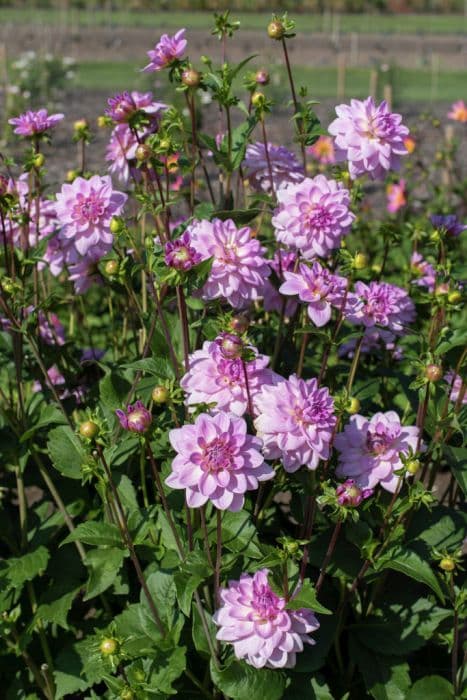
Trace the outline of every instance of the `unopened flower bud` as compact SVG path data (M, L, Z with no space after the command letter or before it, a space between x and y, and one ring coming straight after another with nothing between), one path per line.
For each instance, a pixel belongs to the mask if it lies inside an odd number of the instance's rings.
M102 115L97 118L97 126L100 128L104 128L107 126L108 122L107 118L104 116Z
M280 20L274 20L268 24L267 30L268 36L272 39L279 40L283 38L285 32L283 24Z
M349 479L337 486L336 491L337 501L339 505L349 507L357 507L365 499L369 497L373 494L373 489L361 489L353 479Z
M117 275L119 271L119 264L117 260L110 260L106 262L104 269L106 275L110 277Z
M70 183L72 183L78 176L78 172L75 170L71 169L67 171L66 176L66 181Z
M98 425L94 422L89 420L82 423L79 428L79 432L82 437L92 440L96 437L99 431Z
M264 105L264 101L265 99L264 93L257 91L255 92L254 92L251 98L251 102L252 104L255 108L259 108Z
M449 294L449 284L447 283L442 283L438 285L437 285L435 289L435 295L437 296L441 296Z
M359 399L355 397L351 397L349 401L347 407L347 412L351 415L357 414L360 409L360 404L361 406Z
M118 652L119 644L117 640L113 638L104 638L101 642L99 648L100 651L103 656L109 656Z
M172 145L170 139L166 138L162 138L159 144L160 151L161 150L165 152L171 151L170 150Z
M151 156L152 155L152 151L151 147L147 144L139 144L137 148L136 149L135 155L137 160L141 162L148 160Z
M123 229L124 225L122 219L119 217L112 217L110 224L110 230L113 234L117 234L121 232Z
M406 469L409 473L413 475L417 473L420 467L420 461L417 459L411 459L405 464Z
M455 570L456 566L456 564L454 560L450 557L443 557L439 563L439 567L443 570L447 572L451 572Z
M74 122L73 127L75 132L80 132L88 128L88 122L84 119L79 119Z
M136 697L135 696L133 692L130 687L126 687L122 689L122 690L119 697L123 700L132 700Z
M264 69L260 69L256 72L255 77L255 82L258 84L262 85L266 85L269 83L270 77L268 71Z
M443 372L441 367L435 364L429 364L425 369L425 376L428 381L432 382L436 382L440 380L443 376Z
M361 253L357 253L354 257L354 265L355 269L360 270L364 269L368 264L368 258L365 254Z
M247 316L243 315L239 315L233 317L230 322L230 326L233 331L239 334L243 334L249 328L250 322Z
M163 404L167 402L169 398L169 392L168 388L163 385L159 385L153 388L152 395L152 399L155 404Z
M198 87L200 83L201 79L201 75L196 69L190 68L183 71L182 76L182 83L188 87Z
M452 304L456 304L460 302L462 298L462 294L457 290L456 290L449 293L448 298L448 302Z
M45 157L42 153L38 153L34 156L33 163L34 167L38 169L42 167L44 165L45 161Z
M144 406L141 401L137 400L134 405L128 405L126 412L120 409L115 411L122 428L131 432L140 433L145 433L150 427L152 420L152 414Z
M227 359L236 359L241 357L244 348L244 344L240 337L236 335L226 333L217 340L223 356Z

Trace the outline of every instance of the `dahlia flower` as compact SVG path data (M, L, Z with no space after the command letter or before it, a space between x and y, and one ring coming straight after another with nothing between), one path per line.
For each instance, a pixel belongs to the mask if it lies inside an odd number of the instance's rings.
M280 287L279 292L288 295L298 295L301 301L307 303L307 313L312 322L319 327L326 325L331 318L332 306L340 308L344 300L347 283L345 278L332 274L317 262L310 267L301 263L297 273L284 271L285 282Z
M411 271L417 275L417 279L413 280L412 283L418 286L426 287L431 292L433 292L435 288L436 276L436 272L432 265L425 260L420 253L414 252L411 257L410 262Z
M432 224L435 228L442 229L446 232L447 235L454 237L458 237L463 231L467 229L467 225L462 224L458 219L456 215L433 215L429 217Z
M444 375L444 379L448 384L451 388L449 396L449 400L455 404L458 400L460 395L463 388L464 383L462 377L458 374L451 370ZM467 404L467 393L464 389L464 393L462 399L462 404Z
M60 238L64 243L72 246L78 254L94 261L98 260L111 250L113 240L113 236L110 231L110 222L113 216L120 214L127 198L125 194L113 190L110 177L96 175L87 180L81 177L76 178L72 184L64 184L56 197L56 214L61 225Z
M259 241L251 237L251 229L247 227L238 229L232 220L223 221L215 219L211 222L205 220L194 222L187 230L191 238L193 248L200 254L203 260L213 257L213 264L207 280L201 291L203 299L208 300L212 299L223 298L234 308L244 308L262 296L265 278L270 275L270 269L264 257L265 249L260 245Z
M328 136L322 135L318 139L312 146L307 147L307 153L309 154L322 165L333 164L335 163L334 143L332 138Z
M268 153L272 174L274 192L281 187L290 183L300 183L304 178L304 172L294 153L283 146L277 146L268 143ZM246 178L252 188L257 191L272 192L271 181L265 146L261 141L248 145L243 163Z
M55 126L64 118L64 114L60 113L49 115L46 109L41 109L36 112L32 111L28 111L14 118L9 119L9 124L15 126L14 133L22 136L31 137L41 134Z
M337 118L328 127L329 133L335 137L335 152L337 161L348 160L349 175L354 179L363 174L368 174L371 179L382 179L388 171L398 169L400 161L400 156L408 154L403 139L408 135L409 131L402 123L401 115L390 112L387 104L384 100L377 108L371 96L363 101L352 99L350 105L343 104L336 107Z
M349 321L369 327L379 325L387 328L395 333L402 334L407 326L415 319L415 307L407 292L403 289L389 283L373 281L368 285L360 281L355 283L355 295L362 302L362 306L357 307L350 311L346 316Z
M142 402L139 400L133 405L128 405L126 411L119 409L115 411L122 428L131 432L144 433L149 429L152 421L152 414L147 410Z
M339 477L348 477L353 478L360 488L373 488L380 483L382 487L394 494L399 478L394 472L403 468L401 454L406 456L417 451L420 431L418 427L406 427L401 425L399 416L393 410L388 412L375 414L370 420L361 415L357 414L351 417L350 423L345 426L344 431L336 435L334 443L339 453L339 463L336 473Z
M193 425L188 425L169 431L169 441L178 454L172 462L172 472L164 483L174 489L186 489L186 499L189 507L199 507L209 500L220 510L240 511L244 503L244 495L247 490L254 490L258 488L258 482L268 480L274 476L274 471L265 462L261 452L261 440L247 434L247 426L244 419L227 413L220 413L216 415L200 414Z
M173 37L166 34L162 35L159 41L154 47L154 49L147 52L150 62L143 69L144 72L154 72L165 68L175 61L181 59L186 47L187 42L184 36L186 29L180 29Z
M274 593L268 582L268 569L263 569L256 572L253 576L243 573L238 581L229 581L228 587L220 590L222 605L214 614L213 619L218 628L217 639L232 644L236 657L257 668L267 667L272 668L291 668L295 666L297 653L303 651L304 644L316 644L309 634L319 628L319 623L310 609L286 610L286 600Z
M406 181L402 179L395 183L388 184L386 191L387 197L387 211L391 213L396 213L407 204L406 193Z
M264 386L256 397L255 404L258 414L254 421L258 436L263 440L265 458L270 459L281 459L287 472L294 472L304 465L311 469L316 469L320 459L325 460L329 457L332 434L336 423L333 400L325 387L319 388L316 378L304 380L292 375L288 380L284 380L273 386Z
M154 117L167 107L164 103L153 102L152 92L142 93L135 91L130 92L126 91L108 99L109 108L105 111L106 115L112 118L115 122L122 123L127 123L133 115L142 110L147 115Z
M85 393L86 387L82 385L76 387L72 389L67 388L65 379L56 365L54 365L47 370L48 382L34 381L32 389L34 393L42 392L46 389L50 389L50 385L54 386L57 390L57 393L60 400L64 400L70 398L74 398L77 404L83 403L85 398Z
M191 246L191 239L188 231L185 231L179 238L173 241L169 241L165 246L165 262L168 266L178 270L187 271L202 261L202 256Z
M463 123L467 123L467 106L463 100L460 100L453 103L450 110L447 114L448 118Z
M272 384L279 377L267 367L269 360L267 356L259 354L256 349L250 346L247 347L254 355L253 360L243 360L239 358L230 359L225 356L219 339L214 341L205 341L200 349L191 354L189 358L189 370L181 380L180 385L186 394L186 402L189 407L198 404L215 404L213 411L227 411L240 416L249 410L249 397L254 411L257 394L262 386ZM248 387L246 383L245 372L248 382Z
M373 488L365 489L361 489L356 483L354 479L348 479L343 483L338 485L336 489L336 494L339 505L347 507L356 507L361 504L361 502L369 497L373 494Z
M113 130L106 151L105 159L110 163L109 172L116 176L121 183L128 184L130 176L136 168L131 166L131 161L136 161L136 152L138 145L138 140L127 124L121 123L116 126Z
M305 178L301 183L282 188L277 192L278 206L272 218L277 240L293 248L300 250L306 259L312 259L317 256L326 257L331 251L340 246L341 240L349 231L355 216L349 209L350 195L343 185L320 174L313 178Z

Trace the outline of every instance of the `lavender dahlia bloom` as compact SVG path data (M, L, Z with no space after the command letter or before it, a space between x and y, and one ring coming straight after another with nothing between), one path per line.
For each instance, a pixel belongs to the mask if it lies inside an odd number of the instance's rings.
M400 156L408 154L403 139L408 135L409 131L402 123L401 115L390 112L387 104L384 100L380 105L376 106L372 96L363 101L352 99L350 105L343 104L336 107L337 118L328 127L329 133L335 137L335 153L337 161L348 160L349 175L354 179L364 174L368 174L371 179L382 179L389 170L397 170L400 162Z
M246 227L238 229L232 220L223 221L215 218L212 222L205 220L194 222L187 230L191 238L193 247L201 255L203 260L213 257L213 264L206 283L201 291L203 299L207 300L223 298L234 308L244 308L262 296L265 278L269 276L271 270L264 257L266 251L256 239L252 238L250 228Z
M444 377L444 379L448 384L451 388L449 396L449 400L454 403L458 401L462 391L464 392L461 400L462 404L467 404L467 393L464 387L464 382L461 376L452 370L449 370Z
M373 281L368 285L360 281L355 284L355 295L363 304L347 314L348 320L357 324L361 323L368 328L377 325L385 327L397 334L403 334L406 326L410 324L415 318L415 307L407 292L403 289L389 283ZM349 295L352 299L353 295Z
M128 405L126 411L119 409L115 411L122 428L131 432L144 433L149 429L152 421L152 414L147 410L142 402L139 400L133 405Z
M191 269L194 266L201 262L202 257L191 244L191 240L189 232L185 231L179 238L173 241L169 241L165 246L165 262L168 266L178 270L187 271Z
M133 115L140 111L153 117L166 108L166 104L153 101L152 92L142 93L135 91L130 92L126 91L108 99L109 108L104 112L116 122L121 123L125 123L129 121Z
M301 183L283 188L277 192L278 206L274 213L272 220L278 241L301 251L305 259L312 259L317 256L326 257L331 251L340 246L341 240L349 231L355 216L349 209L350 197L348 190L335 180L329 180L321 174L313 178L305 178Z
M186 29L180 29L173 37L166 34L162 35L159 41L154 47L154 49L147 52L150 62L143 70L145 72L153 72L161 70L167 67L176 60L180 60L186 47L187 42L184 36Z
M314 645L315 641L308 635L319 628L319 623L310 609L286 610L286 600L274 593L268 582L268 569L263 569L256 572L253 576L243 573L238 581L229 581L229 586L220 591L222 605L212 617L218 628L217 639L233 644L236 657L257 668L267 667L272 668L291 668L295 666L297 653L303 651L304 643Z
M288 380L284 380L273 386L264 386L254 401L259 414L254 421L258 436L263 440L265 458L270 459L282 459L286 472L294 472L304 465L311 469L316 469L320 459L326 460L330 454L330 443L336 422L333 400L326 387L319 388L316 378L304 380L292 375Z
M200 403L215 404L214 411L228 411L236 415L241 416L248 410L249 396L255 410L257 395L262 386L271 384L278 379L278 375L268 368L269 358L258 353L255 347L247 346L254 354L254 359L245 362L239 357L232 359L226 357L222 347L222 336L214 341L205 341L201 349L191 354L189 358L189 370L181 380L180 385L187 395L186 402L189 407ZM248 381L248 389L246 384L245 373Z
M46 109L41 109L36 112L32 111L28 111L14 118L9 119L9 124L15 126L14 133L22 136L31 137L41 134L55 126L64 118L64 114L60 113L49 115Z
M274 191L290 183L300 183L304 178L304 171L302 166L298 161L294 153L293 153L283 146L276 146L268 143L268 153L272 174ZM247 147L246 154L243 164L245 170L245 174L250 186L257 191L272 192L268 160L264 143L257 142Z
M127 197L124 193L114 191L110 177L96 175L87 180L81 177L76 178L72 184L63 184L61 191L57 195L56 211L57 217L62 226L60 237L64 244L72 246L79 255L95 261L110 251L113 240L113 236L110 231L110 222L112 217L121 213Z
M379 483L387 490L394 493L399 479L394 471L401 469L403 465L401 454L406 456L417 451L420 430L416 427L406 427L401 425L399 416L393 411L375 414L370 420L359 414L353 415L343 431L335 437L335 446L339 452L339 463L336 473L339 477L349 477L355 480L358 486L362 488L373 488Z
M260 451L262 441L247 434L247 426L244 419L225 413L220 413L216 415L200 414L193 425L187 425L170 431L169 438L172 446L178 453L172 463L172 472L166 480L167 485L176 489L186 489L187 504L191 507L199 507L209 500L220 510L240 511L243 506L245 491L258 489L258 482L270 479L274 476L274 471L266 464Z
M136 175L136 168L134 167L136 159L136 151L139 144L135 134L131 130L127 124L121 123L116 126L113 130L106 150L106 161L110 162L109 168L109 172L117 177L119 181L125 184L129 182L131 173Z
M462 224L458 219L456 215L450 214L452 215L432 215L430 218L431 224L436 228L445 230L446 234L452 237L458 237L465 230L467 230L467 225Z
M419 286L426 287L431 292L433 292L435 288L436 276L436 272L432 265L425 260L424 259L421 254L415 251L412 255L410 261L411 271L417 275L417 279L413 280L412 284Z
M283 294L298 295L301 301L307 303L307 313L312 322L319 327L326 325L331 318L332 306L339 308L343 305L347 284L347 279L332 274L317 262L310 267L304 264L299 265L298 273L284 271L285 281L278 291Z

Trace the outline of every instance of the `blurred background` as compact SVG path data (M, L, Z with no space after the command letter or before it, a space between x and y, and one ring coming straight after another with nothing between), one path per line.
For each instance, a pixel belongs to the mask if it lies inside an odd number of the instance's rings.
M266 29L271 17L269 0L231 0L225 3L205 0L0 0L0 105L2 120L27 108L43 106L64 111L69 119L86 118L91 121L104 111L108 96L123 90L152 90L157 100L168 98L168 75L140 73L146 62L146 51L152 48L162 33L187 27L188 53L196 67L202 67L199 56L209 53L217 63L222 59L219 41L210 34L213 25L212 12L230 8L233 18L241 20L240 29L228 45L228 60L239 61L250 54L258 54L250 66L267 68L272 76L266 93L281 106L285 120L290 118L288 87L279 43L268 38ZM467 98L467 0L289 0L282 0L277 11L287 10L296 21L297 36L288 43L296 82L307 87L309 99L320 100L317 110L325 125L330 120L335 102L372 95L379 99L385 98L410 121L426 111L443 121L452 102ZM279 118L274 124L271 134L273 140L280 141L284 125ZM102 159L104 141L96 137L96 159ZM209 103L208 95L199 92L199 101ZM9 129L3 130L3 143L9 139Z

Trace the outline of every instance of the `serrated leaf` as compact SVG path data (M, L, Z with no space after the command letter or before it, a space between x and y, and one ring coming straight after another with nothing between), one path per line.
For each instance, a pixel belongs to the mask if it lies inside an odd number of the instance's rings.
M86 562L90 568L90 573L87 585L87 591L84 600L92 599L109 588L116 579L120 568L127 553L126 550L114 548L106 548L89 551L86 556Z
M34 578L43 574L46 570L49 559L49 552L46 547L40 545L36 550L27 553L20 557L15 557L11 558L6 561L6 567L2 572L2 576L5 580L5 585L9 585L15 588L20 588L25 582L33 580Z
M109 523L97 521L87 521L78 525L73 532L69 534L62 544L63 545L71 542L80 541L85 544L97 546L122 546L122 540L120 532L116 525Z
M363 677L366 689L375 700L406 700L410 683L409 668L408 664L395 657L383 657L373 653L365 647L352 635L349 641L349 650L352 658L357 665Z
M263 555L260 549L256 531L249 514L245 511L235 512L227 511L223 513L222 524L222 544L230 551L240 553L255 559L261 559Z
M61 426L52 430L49 435L49 439L47 444L52 463L56 470L68 478L77 479L81 479L81 466L85 460L86 456L82 445L79 439L71 429L67 426Z
M395 546L384 554L375 564L375 569L378 571L388 568L399 572L411 578L428 586L434 591L442 602L444 599L444 594L436 577L429 564L425 561L416 553L410 549L399 546Z
M296 610L303 608L310 609L317 613L324 614L332 614L332 611L331 611L320 604L317 599L314 587L309 580L305 580L298 594L288 601L287 605L287 609Z
M454 697L453 687L451 683L441 676L433 675L421 679L415 683L409 691L406 700L452 700Z
M278 670L264 669L257 669L241 661L233 661L228 667L218 670L211 660L211 677L218 688L226 695L234 700L252 700L258 698L267 698L267 700L280 700L285 690L285 675Z
M44 405L37 420L33 426L21 434L20 443L24 443L38 431L39 429L59 424L63 425L66 424L66 419L63 413L54 405Z

